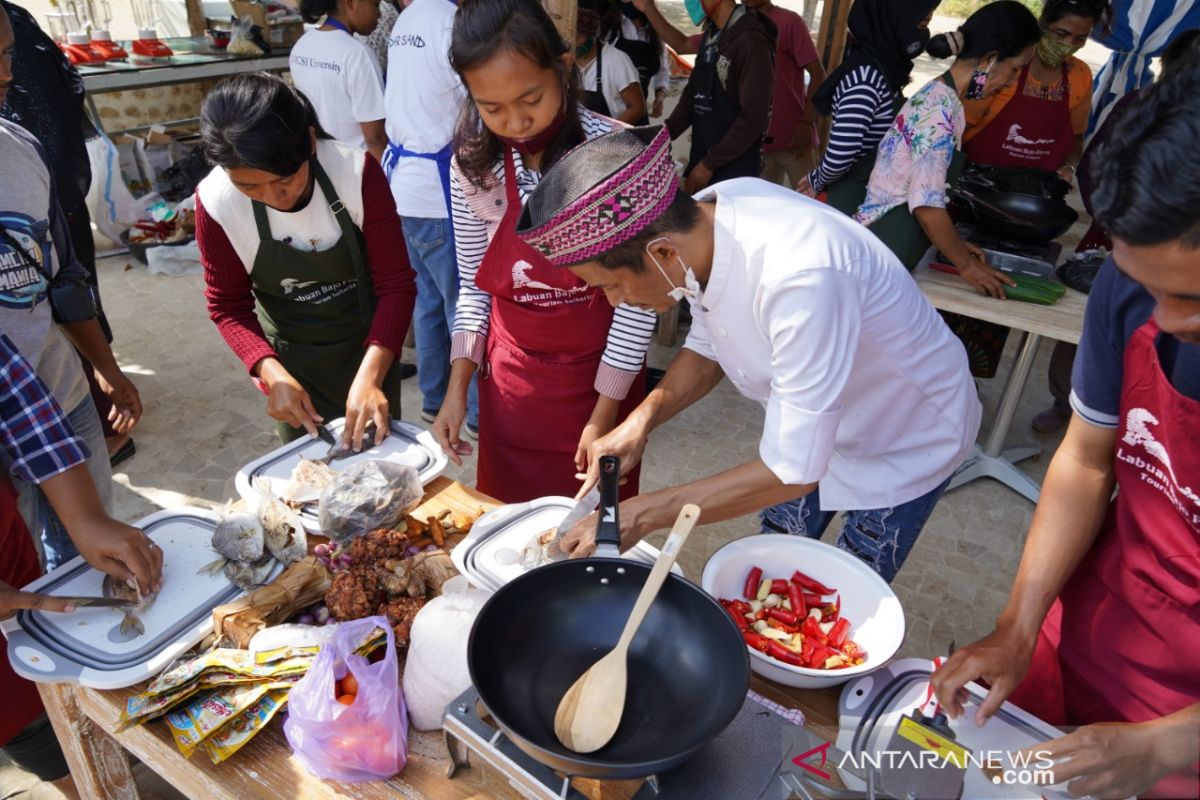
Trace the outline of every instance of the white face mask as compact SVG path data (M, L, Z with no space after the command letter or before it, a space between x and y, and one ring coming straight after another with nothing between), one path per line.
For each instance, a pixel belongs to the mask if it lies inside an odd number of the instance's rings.
M667 274L664 268L651 251L652 247L658 243L669 242L668 237L661 237L648 243L646 247L646 252L672 289L668 292L669 296L678 302L684 299L694 302L699 300L702 292L701 287L692 268L686 264L676 250L678 261L684 269L684 287L677 287Z

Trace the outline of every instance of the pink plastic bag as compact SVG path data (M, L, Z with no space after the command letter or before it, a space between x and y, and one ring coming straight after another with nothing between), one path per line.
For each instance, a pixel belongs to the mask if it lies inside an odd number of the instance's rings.
M339 624L331 642L322 647L308 673L291 689L284 731L292 750L309 771L318 777L352 783L386 779L400 772L406 764L407 744L407 715L400 683L392 630L384 617L376 616ZM375 627L387 631L386 655L382 660L373 664L353 651L370 636ZM335 699L335 682L350 672L357 679L359 687L356 701L348 707Z

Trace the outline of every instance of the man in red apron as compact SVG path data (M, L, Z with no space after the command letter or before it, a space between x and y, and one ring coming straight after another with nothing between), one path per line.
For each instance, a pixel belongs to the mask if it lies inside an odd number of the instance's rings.
M1093 201L1098 221L1113 234L1114 252L1093 286L1073 379L1072 422L1048 472L1010 600L991 635L955 654L933 677L937 694L953 717L965 712L959 694L966 681L984 679L992 688L975 715L981 725L1006 698L1055 725L1085 727L1038 747L1057 759L1055 782L1069 781L1074 795L1189 797L1200 796L1200 652L1195 645L1200 626L1200 267L1199 169L1189 156L1200 136L1200 63L1194 62L1146 92L1125 111L1103 149Z

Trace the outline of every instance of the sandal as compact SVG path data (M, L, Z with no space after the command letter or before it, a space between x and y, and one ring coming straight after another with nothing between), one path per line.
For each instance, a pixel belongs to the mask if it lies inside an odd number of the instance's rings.
M123 446L110 456L110 463L111 467L115 467L132 457L136 454L136 447L133 439L128 439Z

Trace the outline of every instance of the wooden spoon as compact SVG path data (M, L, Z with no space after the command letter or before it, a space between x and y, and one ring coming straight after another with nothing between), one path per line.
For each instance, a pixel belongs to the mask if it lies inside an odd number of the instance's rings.
M618 642L612 650L588 669L567 691L557 708L554 725L556 736L566 748L579 753L594 752L608 743L617 730L625 707L627 687L627 659L628 649L675 561L678 554L700 514L699 506L687 504L682 509L637 599Z

